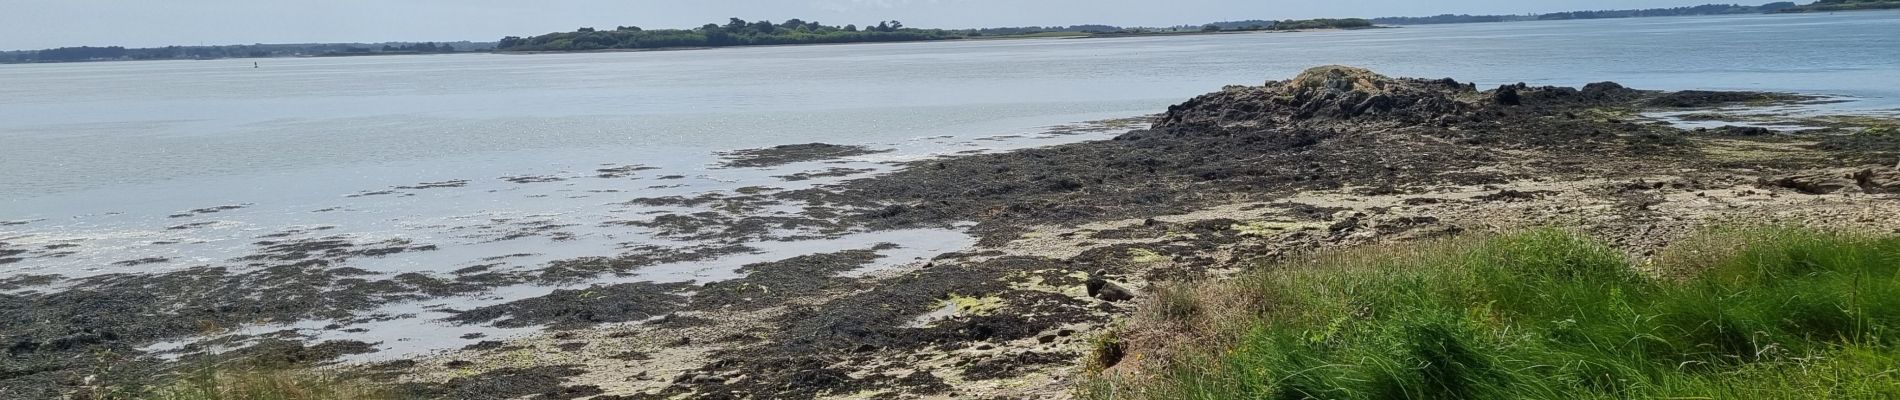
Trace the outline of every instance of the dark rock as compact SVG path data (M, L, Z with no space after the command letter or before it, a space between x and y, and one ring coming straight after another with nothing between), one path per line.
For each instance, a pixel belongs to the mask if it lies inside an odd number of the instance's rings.
M1108 281L1102 272L1100 270L1095 274L1091 274L1090 278L1084 283L1088 294L1092 297L1111 302L1118 302L1131 300L1135 297L1133 292L1114 282Z
M1515 85L1505 85L1493 92L1493 102L1501 105L1514 106L1522 104L1522 97L1517 90L1525 86L1522 82Z
M476 351L496 349L501 347L505 344L500 341L482 341L480 342L463 347L462 350L467 351Z

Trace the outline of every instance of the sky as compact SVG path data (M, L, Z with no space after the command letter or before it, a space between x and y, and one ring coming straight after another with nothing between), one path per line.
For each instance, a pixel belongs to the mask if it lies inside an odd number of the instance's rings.
M1601 9L1671 7L1722 1L1718 0L902 0L201 0L0 0L0 50L36 49L79 45L136 47L278 43L495 40L506 35L525 36L586 27L639 26L649 28L689 28L734 17L779 21L794 18L831 24L873 24L882 20L899 20L912 27L943 28L1101 24L1128 26L1172 26L1231 20L1435 15L1445 13L1506 14Z

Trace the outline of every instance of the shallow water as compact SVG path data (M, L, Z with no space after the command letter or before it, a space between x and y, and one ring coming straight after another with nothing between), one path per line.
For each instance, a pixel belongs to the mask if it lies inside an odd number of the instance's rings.
M610 225L690 208L627 206L628 199L724 192L753 185L795 189L854 177L788 182L772 176L837 167L889 170L888 163L975 149L995 150L1111 137L1115 130L1072 135L1044 135L1050 125L1143 115L1228 84L1257 84L1321 64L1358 64L1394 76L1451 77L1488 86L1514 82L1566 85L1612 80L1643 89L1728 89L1790 91L1856 99L1826 106L1838 110L1900 110L1899 11L1448 25L1353 31L1071 40L1020 40L749 48L690 51L539 55L465 55L103 63L0 66L0 222L0 241L37 249L20 262L0 265L0 275L55 273L73 277L119 272L156 273L203 265L225 265L255 250L261 237L300 228L295 237L342 236L361 243L397 239L440 249L353 259L348 265L386 274L450 271L509 254L508 269L534 269L551 260L616 254L628 243L671 243L645 230ZM899 264L969 245L970 238L954 230L925 230L759 246L765 252L647 268L638 275L577 284L725 279L744 263L892 242L905 247L885 252L884 264ZM375 340L400 353L466 345L448 338L476 328L435 325L423 306L446 303L465 308L543 294L556 287L522 286L473 297L389 306L421 316L384 323L360 335L321 331L322 320L299 325L315 337ZM894 152L771 168L717 169L717 151L806 142L861 144ZM630 165L655 167L628 177L598 178L595 170ZM391 187L466 180L457 187L396 190ZM543 234L500 240L515 231L543 226L559 227ZM561 178L550 182L509 182L519 176ZM226 205L242 207L208 213L188 211Z

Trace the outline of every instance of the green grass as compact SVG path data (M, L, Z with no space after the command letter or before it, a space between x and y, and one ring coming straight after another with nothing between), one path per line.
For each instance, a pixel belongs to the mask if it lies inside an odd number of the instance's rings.
M352 380L341 379L313 370L289 369L227 369L193 371L166 385L153 388L108 388L92 390L85 398L139 400L389 400L401 397L386 388Z
M1900 319L1900 239L1794 229L1750 229L1713 233L1675 245L1640 272L1618 251L1575 235L1549 229L1499 237L1359 250L1288 265L1269 266L1241 279L1195 288L1193 299L1174 291L1147 308L1120 335L1135 365L1095 375L1079 392L1084 399L1622 399L1626 398L1739 399L1900 398L1900 354L1894 350Z
M381 388L345 381L307 371L227 371L190 377L159 391L152 398L156 400L359 400L395 399L394 395Z

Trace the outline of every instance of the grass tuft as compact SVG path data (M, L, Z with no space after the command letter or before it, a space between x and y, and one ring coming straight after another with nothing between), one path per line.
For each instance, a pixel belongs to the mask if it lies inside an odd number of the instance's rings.
M1896 352L1895 328L1900 328L1900 239L1786 228L1716 230L1668 249L1652 265L1634 266L1618 251L1581 236L1557 230L1541 230L1497 237L1371 248L1259 269L1246 277L1187 290L1165 287L1119 335L1130 339L1123 352L1144 362L1099 373L1080 387L1083 399L1334 399L1900 398L1900 352Z
M158 390L145 398L155 400L366 400L395 399L395 395L383 388L335 378L311 371L275 370L224 370L197 372Z

